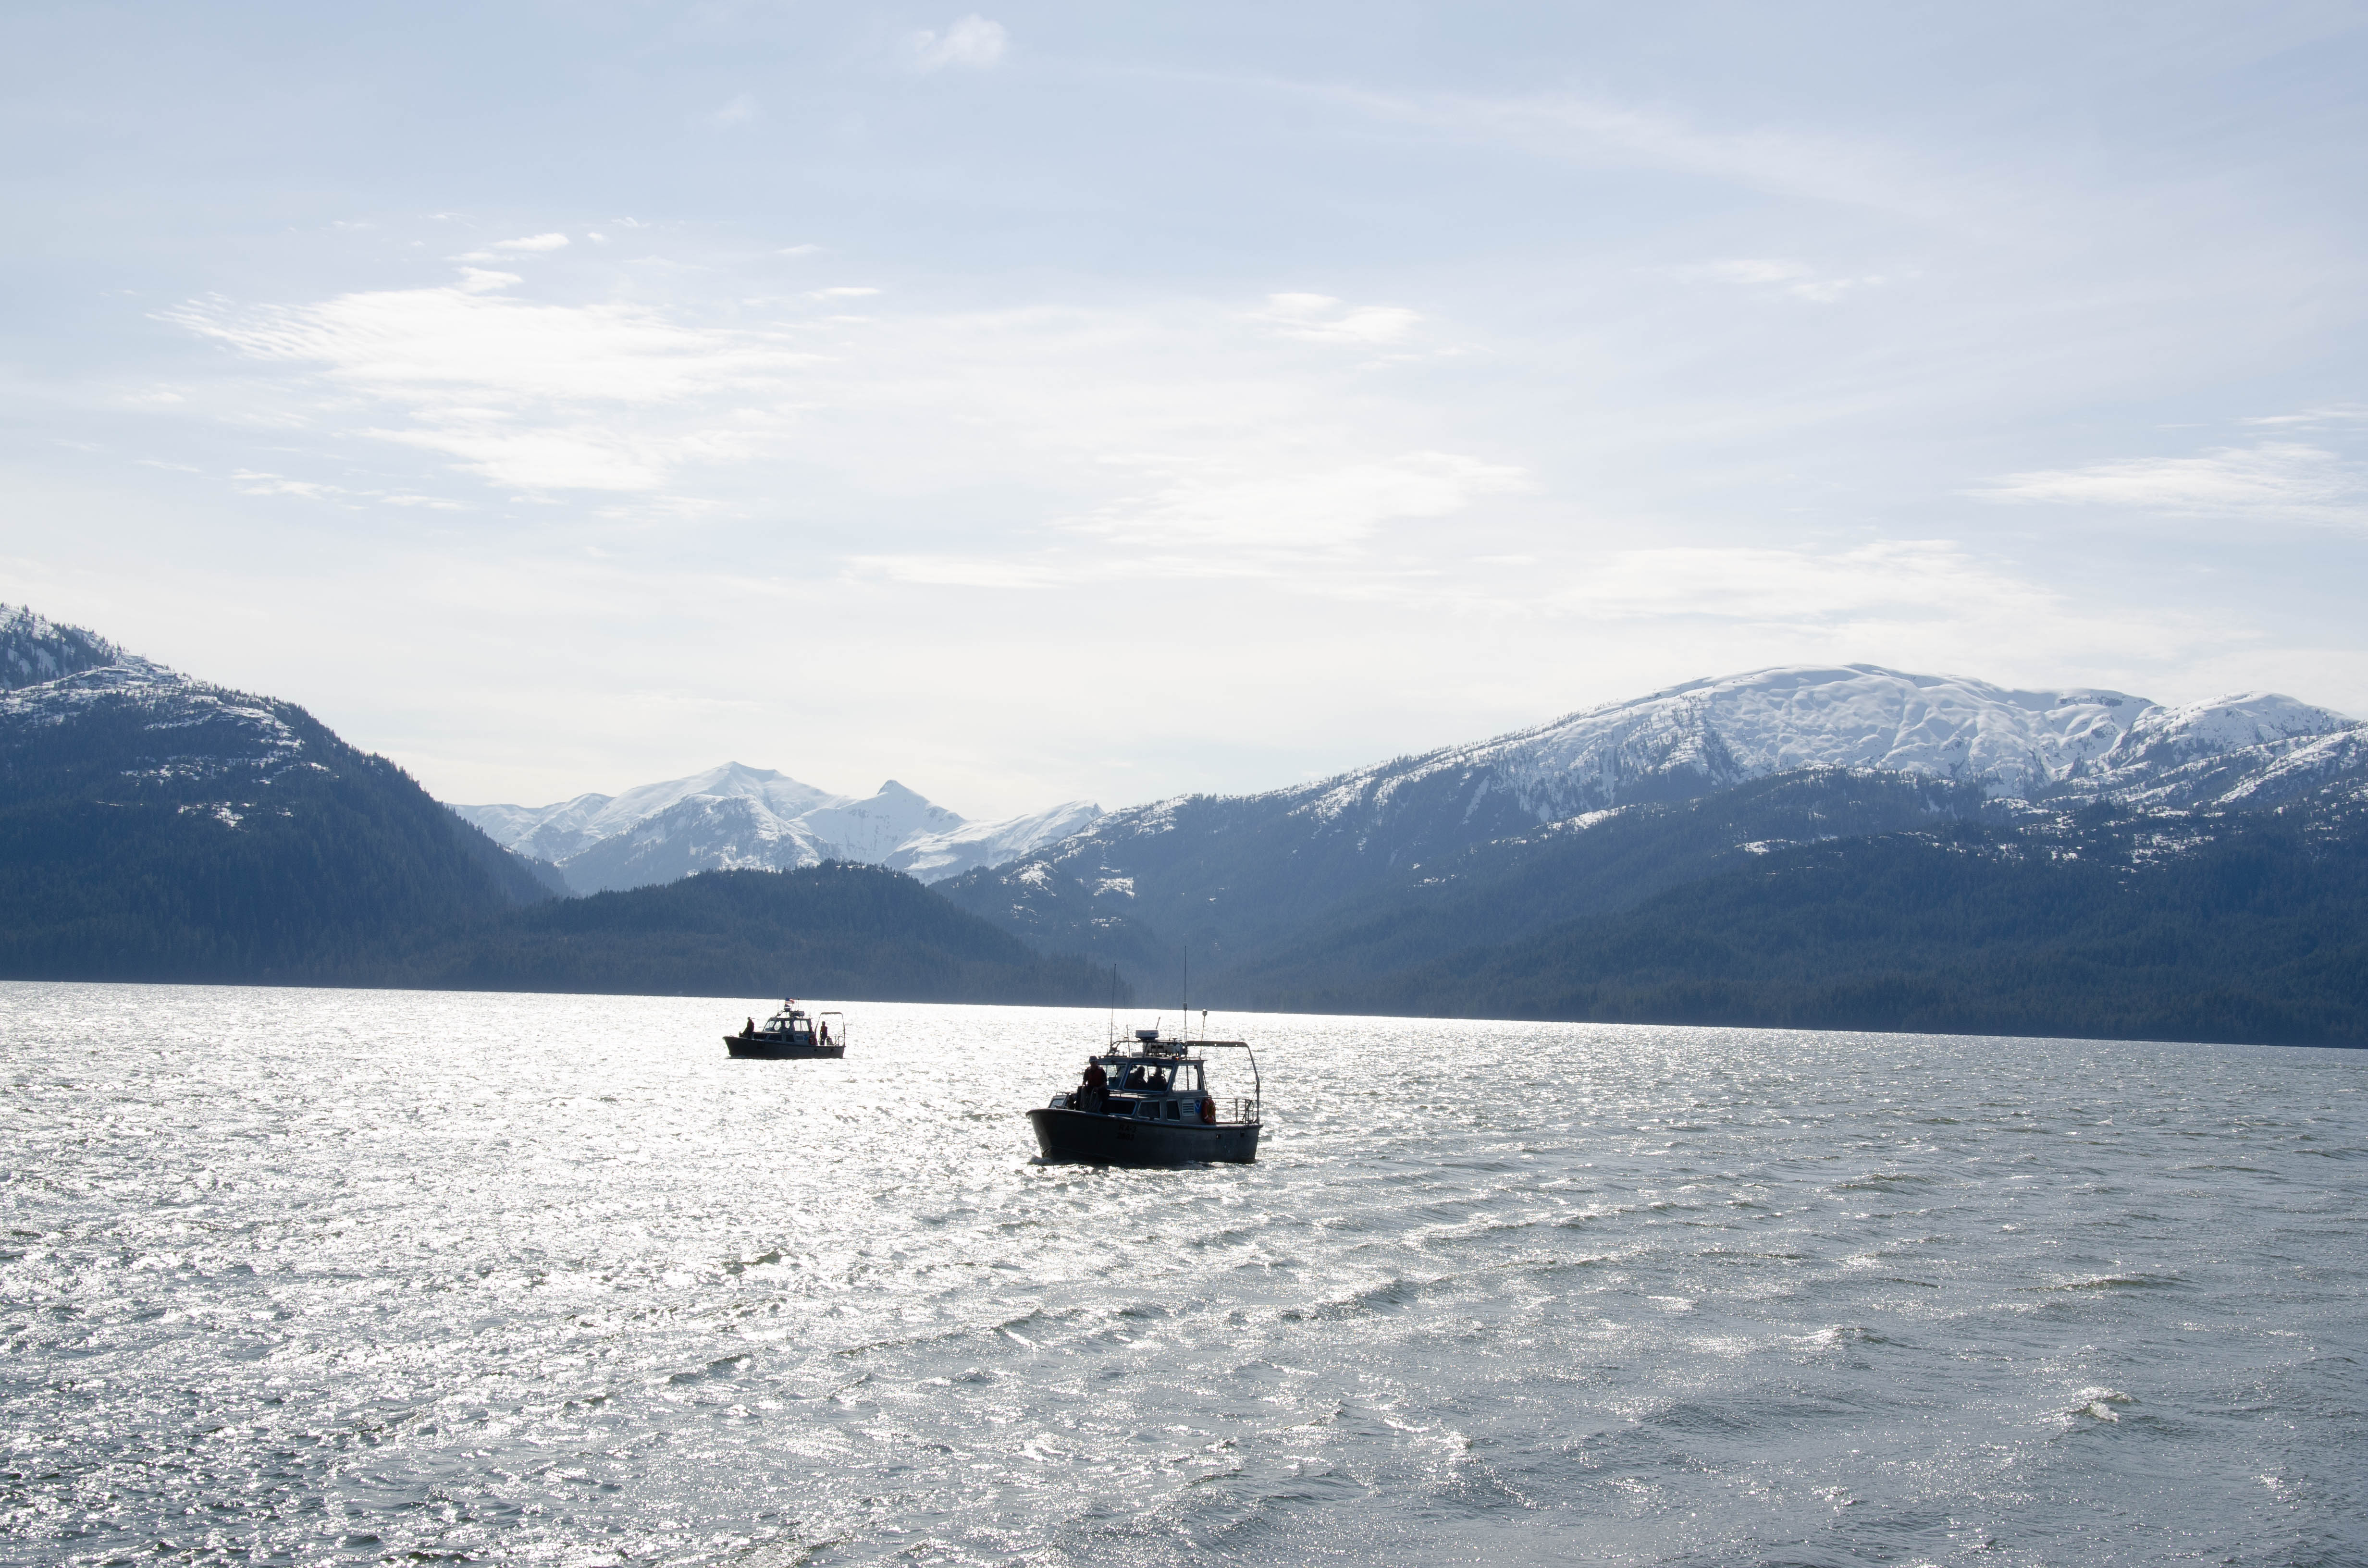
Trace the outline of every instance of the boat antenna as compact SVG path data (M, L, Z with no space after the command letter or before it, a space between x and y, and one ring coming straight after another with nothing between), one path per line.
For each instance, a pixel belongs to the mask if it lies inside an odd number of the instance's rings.
M1119 980L1119 968L1114 962L1112 966L1112 983L1110 995L1110 1008L1106 1038L1106 1050L1115 1041L1115 1006L1118 993Z
M1189 1032L1189 943L1182 948L1182 992L1180 1010L1183 1016L1183 1020L1179 1027Z

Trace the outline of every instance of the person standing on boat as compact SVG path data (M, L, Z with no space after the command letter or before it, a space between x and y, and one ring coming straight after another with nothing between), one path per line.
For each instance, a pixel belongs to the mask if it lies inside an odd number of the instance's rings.
M1108 1076L1099 1062L1090 1058L1082 1078L1080 1099L1081 1107L1099 1109L1107 1097Z
M753 1037L756 1031L753 1017L749 1017L746 1022L742 1033L744 1038Z
M820 1046L827 1048L831 1043L829 1028L826 1021L821 1021L818 1025L817 1041Z

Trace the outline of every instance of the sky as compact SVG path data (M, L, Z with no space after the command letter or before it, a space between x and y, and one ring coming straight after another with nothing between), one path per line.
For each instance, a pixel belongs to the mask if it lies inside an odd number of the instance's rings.
M2368 716L2367 5L1304 4L868 6L776 3L13 4L0 11L0 595L205 678L294 700L450 801L538 803L742 761L858 795L892 777L965 816L1274 788L1702 677L1783 664L1865 662L2036 687L2103 686L2171 702L2263 687Z

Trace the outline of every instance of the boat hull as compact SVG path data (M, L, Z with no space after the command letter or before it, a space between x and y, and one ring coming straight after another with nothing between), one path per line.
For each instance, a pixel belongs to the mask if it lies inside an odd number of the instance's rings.
M1255 1160L1259 1131L1258 1123L1221 1123L1173 1122L1053 1108L1036 1108L1028 1112L1043 1161L1140 1165L1168 1165L1200 1163L1250 1163Z
M826 1046L788 1042L759 1036L727 1035L723 1037L730 1056L734 1058L772 1060L844 1057L845 1046L836 1043Z

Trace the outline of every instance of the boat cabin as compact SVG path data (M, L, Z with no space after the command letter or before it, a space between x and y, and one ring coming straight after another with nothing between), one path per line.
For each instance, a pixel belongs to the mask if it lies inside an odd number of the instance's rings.
M755 1031L757 1037L783 1041L794 1045L808 1046L838 1043L831 1035L828 1023L798 1007L794 1001L785 1001L781 1008L767 1019L763 1026Z
M1258 1096L1217 1098L1211 1092L1205 1058L1193 1053L1197 1048L1248 1048L1239 1041L1159 1039L1155 1030L1139 1030L1133 1049L1113 1049L1088 1058L1093 1067L1100 1068L1103 1083L1093 1084L1090 1072L1076 1091L1056 1098L1056 1104L1110 1116L1200 1124L1253 1122L1258 1118Z

